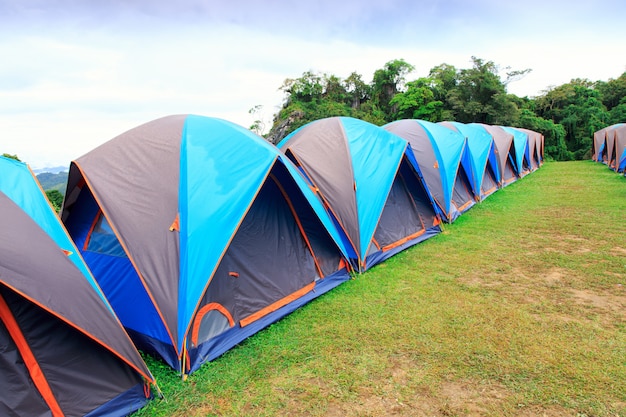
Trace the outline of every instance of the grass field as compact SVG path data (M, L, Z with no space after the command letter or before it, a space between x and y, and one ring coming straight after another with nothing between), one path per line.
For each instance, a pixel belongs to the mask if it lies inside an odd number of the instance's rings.
M214 362L206 364L184 382L172 370L154 360L148 361L167 400L155 400L136 416L590 416L626 416L626 180L596 162L552 162L475 206L439 235L401 253L321 297L249 339Z

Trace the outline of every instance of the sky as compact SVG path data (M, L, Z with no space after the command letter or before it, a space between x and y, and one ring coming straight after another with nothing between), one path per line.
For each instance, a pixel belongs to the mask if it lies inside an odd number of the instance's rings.
M508 93L531 97L576 78L607 81L619 77L626 69L626 33L623 28L626 4L623 0L569 1L538 0L514 1L492 0L317 0L313 1L279 0L0 0L0 152L18 156L34 169L66 165L105 142L143 123L172 114L194 114L222 118L249 128L257 118L264 122L267 130L285 98L280 88L286 79L300 77L306 70L345 78L355 71L368 83L375 71L394 59L403 59L416 68L406 80L427 76L431 68L446 63L460 69L472 67L471 56L496 63L503 71L531 69L529 75L508 85ZM262 106L256 114L249 113L254 106Z

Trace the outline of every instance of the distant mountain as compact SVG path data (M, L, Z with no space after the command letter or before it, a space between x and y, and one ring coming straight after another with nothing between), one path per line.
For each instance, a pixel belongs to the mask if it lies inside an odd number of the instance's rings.
M43 172L36 175L36 176L42 187L45 191L54 190L58 190L61 194L65 194L66 185L68 177L68 172L66 171L54 173L52 172Z
M49 167L33 169L33 172L37 175L44 173L49 173L56 174L61 173L65 171L69 171L67 166L56 166L54 167Z

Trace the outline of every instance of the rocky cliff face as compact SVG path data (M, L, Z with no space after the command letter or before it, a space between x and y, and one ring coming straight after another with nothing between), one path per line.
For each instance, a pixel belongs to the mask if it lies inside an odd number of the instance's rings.
M288 117L283 120L275 122L267 136L267 140L274 144L278 144L281 140L294 130L294 125L299 127L300 123L299 123L304 117L304 112L299 110L291 112Z

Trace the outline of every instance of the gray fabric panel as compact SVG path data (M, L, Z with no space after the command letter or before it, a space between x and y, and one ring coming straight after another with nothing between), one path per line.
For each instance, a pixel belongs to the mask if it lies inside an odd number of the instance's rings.
M215 274L200 305L216 302L224 306L237 322L287 296L313 282L317 275L312 256L304 241L290 209L273 180L268 178L236 233Z
M272 173L278 180L288 197L295 210L311 246L314 255L322 271L323 276L329 275L337 271L342 256L336 244L323 224L320 220L315 212L286 167L279 161L273 168Z
M41 417L50 417L51 413L48 407L30 378L29 373L17 348L1 320L0 321L0 386L2 389L0 392L0 415L7 417L20 417L24 416Z
M179 273L179 236L177 232L170 232L169 228L178 214L178 199L181 135L186 115L164 117L131 130L109 141L76 160L102 209L119 234L121 240L128 250L165 320L175 340L177 339L177 312ZM71 176L68 183L73 183L76 179Z
M392 244L406 237L416 233L424 229L417 206L412 202L412 198L401 176L396 176L393 183L377 227L374 238L378 244L382 247Z
M142 382L141 377L100 345L16 294L0 286L0 292L12 311L60 407L67 416L81 416L95 409L136 385Z
M349 152L344 129L340 118L330 118L316 121L300 129L285 145L282 149L285 153L288 150L292 152L296 159L296 165L301 164L312 181L318 188L339 220L355 247L357 253L360 246L360 237L354 185L354 174L352 169L351 156Z
M417 212L426 229L430 228L435 225L435 221L439 222L434 208L427 194L426 185L417 174L412 165L405 156L399 168L399 174L407 189L412 197L412 202L416 207Z
M200 318L201 322L198 333L197 346L220 334L231 327L228 319L222 312L215 310L210 310Z
M475 201L471 190L471 186L468 179L466 172L462 166L460 166L457 172L455 180L454 187L452 195L452 199L456 207L460 208L469 202Z
M485 168L483 176L483 181L481 185L481 194L483 194L490 191L497 187L496 177L493 168L489 162L488 162Z
M491 135L494 140L498 157L501 178L504 182L514 177L510 175L510 170L514 168L508 162L509 154L513 152L512 142L513 144L513 136L509 134L500 127L483 124L481 124ZM508 163L509 167L506 167Z
M604 141L606 136L606 132L607 128L603 129L599 130L594 133L593 142L593 157L596 161L598 156L598 151L600 147Z
M146 373L148 371L140 356L116 319L82 274L55 243L35 222L4 194L0 193L0 270L0 281L31 298L103 342Z
M440 173L436 157L429 137L420 124L413 120L401 120L384 126L385 129L401 137L409 142L417 161L423 177L433 198L445 213L445 201Z

